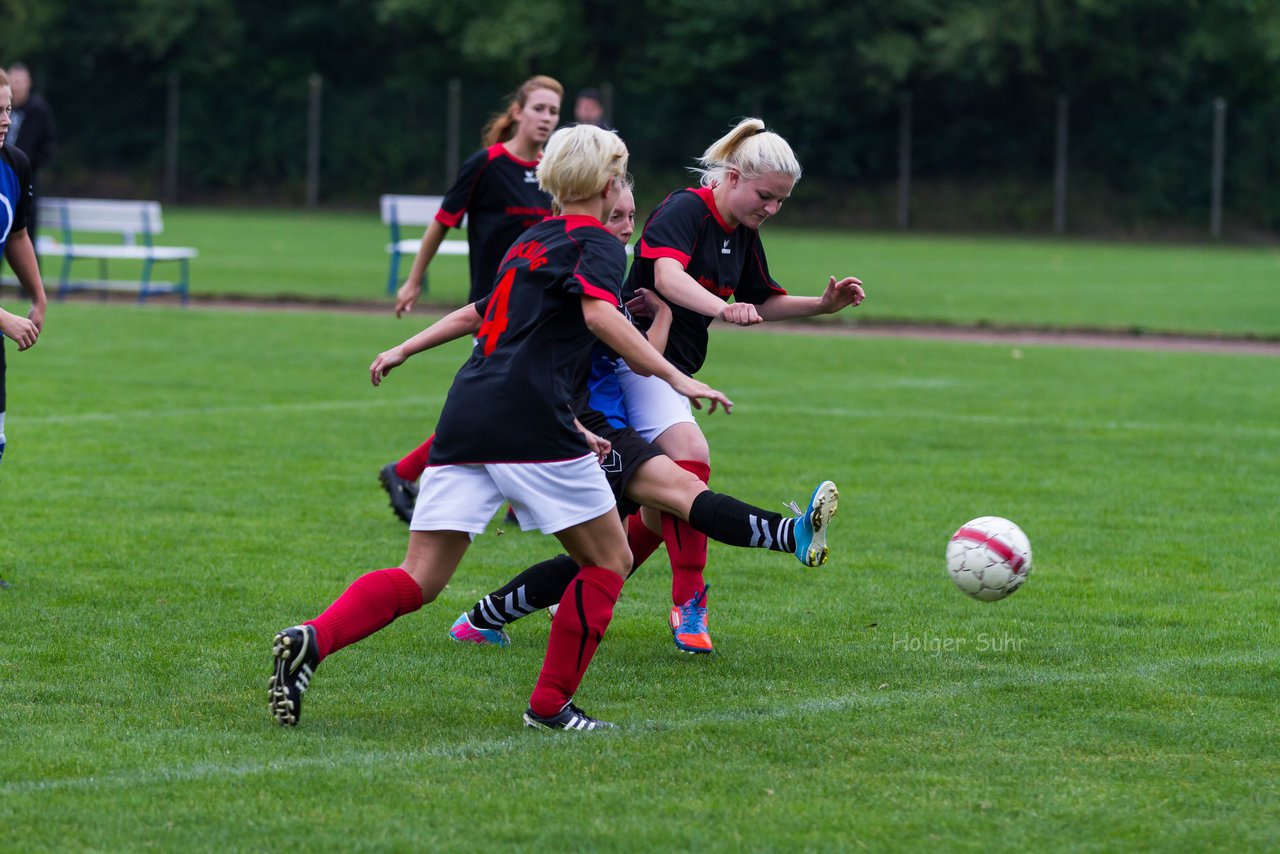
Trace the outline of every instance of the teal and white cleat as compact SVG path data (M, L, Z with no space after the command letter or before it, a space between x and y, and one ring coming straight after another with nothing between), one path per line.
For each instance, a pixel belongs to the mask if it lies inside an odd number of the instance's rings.
M824 565L828 559L827 530L829 524L837 509L839 496L838 490L832 481L824 481L814 490L807 509L803 511L793 502L789 505L791 510L797 514L793 530L796 557L804 565L814 567Z
M504 648L510 646L510 638L504 630L496 630L474 626L469 619L469 614L464 612L454 623L449 632L450 638L456 642Z

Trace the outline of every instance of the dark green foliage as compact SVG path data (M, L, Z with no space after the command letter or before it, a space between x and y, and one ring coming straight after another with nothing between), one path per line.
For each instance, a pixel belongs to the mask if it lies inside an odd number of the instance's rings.
M304 178L307 75L318 72L324 80L322 191L328 203L362 203L387 190L441 192L445 186L445 108L448 79L463 80L462 153L475 147L484 118L502 105L502 95L531 72L557 75L570 91L611 80L615 89L614 122L629 142L643 186L684 167L738 116L760 114L792 141L806 167L808 192L825 196L824 213L871 225L892 223L900 97L912 93L917 225L1048 228L1056 98L1071 98L1071 222L1078 230L1206 225L1213 99L1227 100L1227 231L1239 234L1280 226L1280 158L1273 143L1280 127L1280 6L1255 0L977 0L852 4L821 0L647 0L635 3L501 0L483 7L440 0L265 4L220 0L78 4L55 2L6 6L7 47L30 63L62 117L64 147L49 182L62 190L111 189L122 195L155 194L161 182L165 87L171 72L182 78L181 189L185 197L301 199ZM866 196L857 206L845 202L853 188Z

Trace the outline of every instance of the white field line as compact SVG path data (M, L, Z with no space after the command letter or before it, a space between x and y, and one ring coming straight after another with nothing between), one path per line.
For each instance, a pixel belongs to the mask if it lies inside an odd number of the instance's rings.
M357 400L336 400L290 403L174 408L77 413L61 415L33 415L22 419L25 424L40 425L52 425L119 422L137 420L203 418L214 415L264 415L356 410L363 409L396 408L419 405L438 405L444 402L444 395L389 398L364 398Z
M730 709L687 718L639 721L622 725L619 732L592 734L557 734L527 731L495 738L478 738L456 744L427 746L408 750L351 750L332 752L325 743L323 754L227 763L210 762L46 780L20 780L0 784L0 798L49 792L94 790L221 779L238 779L261 774L311 769L348 771L354 768L393 766L401 767L434 760L460 760L509 754L522 757L533 740L555 739L641 737L649 733L687 730L696 726L780 722L809 715L837 714L850 710L881 710L906 703L957 696L1011 683L1026 684L1027 676L997 675L968 684L949 684L930 689L898 690L867 690L785 704L772 704L751 709ZM1271 666L1278 657L1272 652L1173 659L1125 667L1125 677L1156 682L1165 678L1169 672L1198 664ZM1114 670L1035 674L1031 679L1038 685L1108 682L1117 678ZM296 738L306 738L305 731L278 733L296 748ZM279 729L264 716L264 727Z
M804 715L840 712L851 708L895 705L923 693L935 698L939 691L890 691L848 695L763 708L758 711L728 711L674 721L645 721L623 725L619 733L583 734L556 734L528 731L496 738L480 738L449 745L432 745L410 750L350 750L333 752L324 744L324 754L227 763L205 762L186 765L47 780L21 780L0 784L0 798L49 792L96 790L219 779L238 779L266 773L284 773L306 769L343 770L392 765L400 767L435 760L458 760L509 754L518 758L526 753L532 740L552 738L615 738L686 729L695 725L779 721ZM289 740L288 749L296 749L299 738L306 738L305 731L279 734ZM264 727L277 725L264 717ZM514 714L512 726L520 725Z
M910 419L922 421L967 423L994 426L1030 426L1066 432L1133 432L1190 434L1209 437L1234 436L1264 438L1280 438L1280 427L1236 425L1073 419L1027 415L959 414L940 408L935 411L860 409L763 403L741 405L738 412L779 413L855 421L894 420ZM23 424L48 426L122 422L140 420L199 418L221 415L265 415L357 410L375 408L400 408L417 405L440 405L444 400L444 395L423 397L320 401L295 403L177 408L23 416ZM937 385L945 385L946 381L939 380ZM919 385L927 381L915 380Z
M1264 438L1280 438L1280 427L1227 424L1162 423L1131 421L1075 419L1027 415L959 414L941 409L934 411L852 409L836 407L817 407L786 404L744 404L735 408L735 412L787 413L833 419L860 421L912 419L926 421L966 423L993 426L1030 426L1063 432L1134 432L1192 434L1219 438L1225 435Z

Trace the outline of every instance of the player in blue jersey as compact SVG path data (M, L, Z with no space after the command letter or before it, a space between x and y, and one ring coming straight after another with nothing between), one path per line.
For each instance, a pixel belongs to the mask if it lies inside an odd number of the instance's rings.
M591 126L576 126L554 135L538 168L538 179L562 212L523 233L505 255L468 361L458 372L444 405L411 525L407 553L399 566L362 575L319 617L276 633L269 695L271 712L282 726L298 723L302 698L321 659L434 600L448 582L469 545L505 498L520 512L522 526L554 534L581 568L564 594L565 606L553 622L547 653L523 720L528 727L583 730L609 726L579 710L571 700L612 616L613 606L632 564L626 538L599 461L604 445L576 428L569 406L592 344L599 338L628 360L634 370L671 381L679 393L729 407L732 403L721 393L681 373L656 352L618 310L626 257L619 243L601 227L620 195L627 164L627 149L615 135ZM377 381L415 351L427 333L420 333L398 348L398 358L374 364Z
M741 325L833 313L858 304L866 297L858 278L831 276L820 297L793 297L771 276L759 232L761 226L779 211L802 173L800 165L786 139L766 129L763 120L745 119L705 151L698 163L702 186L673 192L657 207L646 221L624 293L630 295L640 288L655 290L671 307L673 318L665 353L685 374L694 375L706 359L709 323L714 319ZM709 446L692 415L688 401L618 365L629 425L706 483L710 477ZM683 521L668 514L662 519L663 535L637 544L637 561L665 540L673 568L672 607L668 618L677 648L703 654L713 649L706 625L706 538Z
M493 290L499 263L518 235L550 214L551 198L538 184L535 172L545 142L558 125L563 88L554 78L539 75L529 78L512 95L505 110L492 116L483 133L484 147L464 162L435 219L427 228L409 274L397 294L395 309L397 318L412 310L421 294L424 277L447 232L466 218L471 282L468 303L474 303ZM426 465L430 444L424 443L401 459L382 468L378 476L390 498L393 511L406 522L411 518L418 480Z
M12 339L20 352L35 344L43 329L47 301L35 253L27 228L32 196L31 169L26 155L8 143L7 139L12 123L13 97L8 75L0 70L0 251L12 269L21 287L31 297L32 305L25 317L0 308L0 460L5 451L6 369L4 337Z

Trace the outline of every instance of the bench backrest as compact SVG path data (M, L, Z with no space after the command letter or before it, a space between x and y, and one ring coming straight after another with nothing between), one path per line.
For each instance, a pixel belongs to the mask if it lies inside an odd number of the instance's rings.
M380 202L382 222L389 225L427 226L433 221L443 202L444 196L400 195L381 195Z
M41 197L39 201L39 221L43 227L62 229L65 242L71 242L71 232L112 233L122 235L127 243L133 243L139 234L149 244L153 235L162 233L163 227L160 202L154 201L142 201Z

